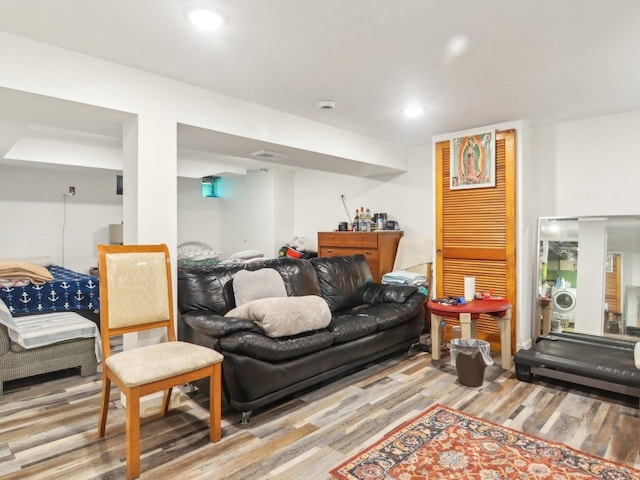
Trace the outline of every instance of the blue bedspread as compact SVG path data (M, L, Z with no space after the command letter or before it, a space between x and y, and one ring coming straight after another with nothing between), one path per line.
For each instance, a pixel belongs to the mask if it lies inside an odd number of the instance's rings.
M30 285L18 287L0 287L0 297L10 310L12 314L53 312L79 310L99 310L99 281L97 277L75 272L60 266L47 266L54 279L42 285Z

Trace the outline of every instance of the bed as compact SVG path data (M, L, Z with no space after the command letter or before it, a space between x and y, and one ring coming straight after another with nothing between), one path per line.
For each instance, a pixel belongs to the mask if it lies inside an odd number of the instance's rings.
M79 273L58 265L50 265L46 267L54 279L41 284L28 283L24 285L19 282L12 284L4 284L0 288L0 297L8 307L12 315L30 314L67 311L85 311L94 312L99 310L99 279L95 276Z

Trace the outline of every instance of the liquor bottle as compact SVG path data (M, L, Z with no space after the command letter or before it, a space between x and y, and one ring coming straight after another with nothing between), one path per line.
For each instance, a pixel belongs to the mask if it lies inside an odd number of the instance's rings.
M362 232L367 232L368 230L368 225L366 221L364 209L361 205L359 216L359 231Z
M355 232L359 231L359 213L357 208L353 223L353 231Z
M375 226L372 225L372 218L371 213L369 208L367 208L365 212L365 221L367 225L367 231L370 232L374 230L375 230Z

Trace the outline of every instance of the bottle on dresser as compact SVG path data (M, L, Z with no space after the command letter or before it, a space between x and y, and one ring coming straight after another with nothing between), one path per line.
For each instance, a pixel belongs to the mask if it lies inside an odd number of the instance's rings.
M357 208L353 223L353 227L352 227L354 232L359 231L359 213Z
M367 208L365 212L365 221L367 225L367 231L370 232L374 230L375 230L375 226L372 223L372 216L369 208Z
M361 206L359 216L359 231L362 232L368 232L369 230L369 224L366 219L364 208L364 207Z

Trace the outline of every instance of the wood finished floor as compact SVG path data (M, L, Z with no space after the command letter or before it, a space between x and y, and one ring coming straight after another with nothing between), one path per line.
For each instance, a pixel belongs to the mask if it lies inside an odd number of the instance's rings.
M208 442L208 397L199 392L191 398L183 392L181 406L164 417L154 416L144 420L141 432L142 479L330 479L329 470L436 402L542 438L562 442L575 448L630 466L640 467L638 452L639 419L637 399L539 379L530 384L517 381L513 370L505 371L496 366L486 368L484 386L476 388L461 386L448 358L432 363L429 354L421 353L386 360L253 415L249 425L240 425L238 413L227 411L223 414L223 439L215 444ZM99 373L93 377L66 376L30 385L20 382L8 383L0 402L0 479L119 479L125 476L124 410L119 406L119 391L112 390L106 438L98 440L96 430L102 377Z

